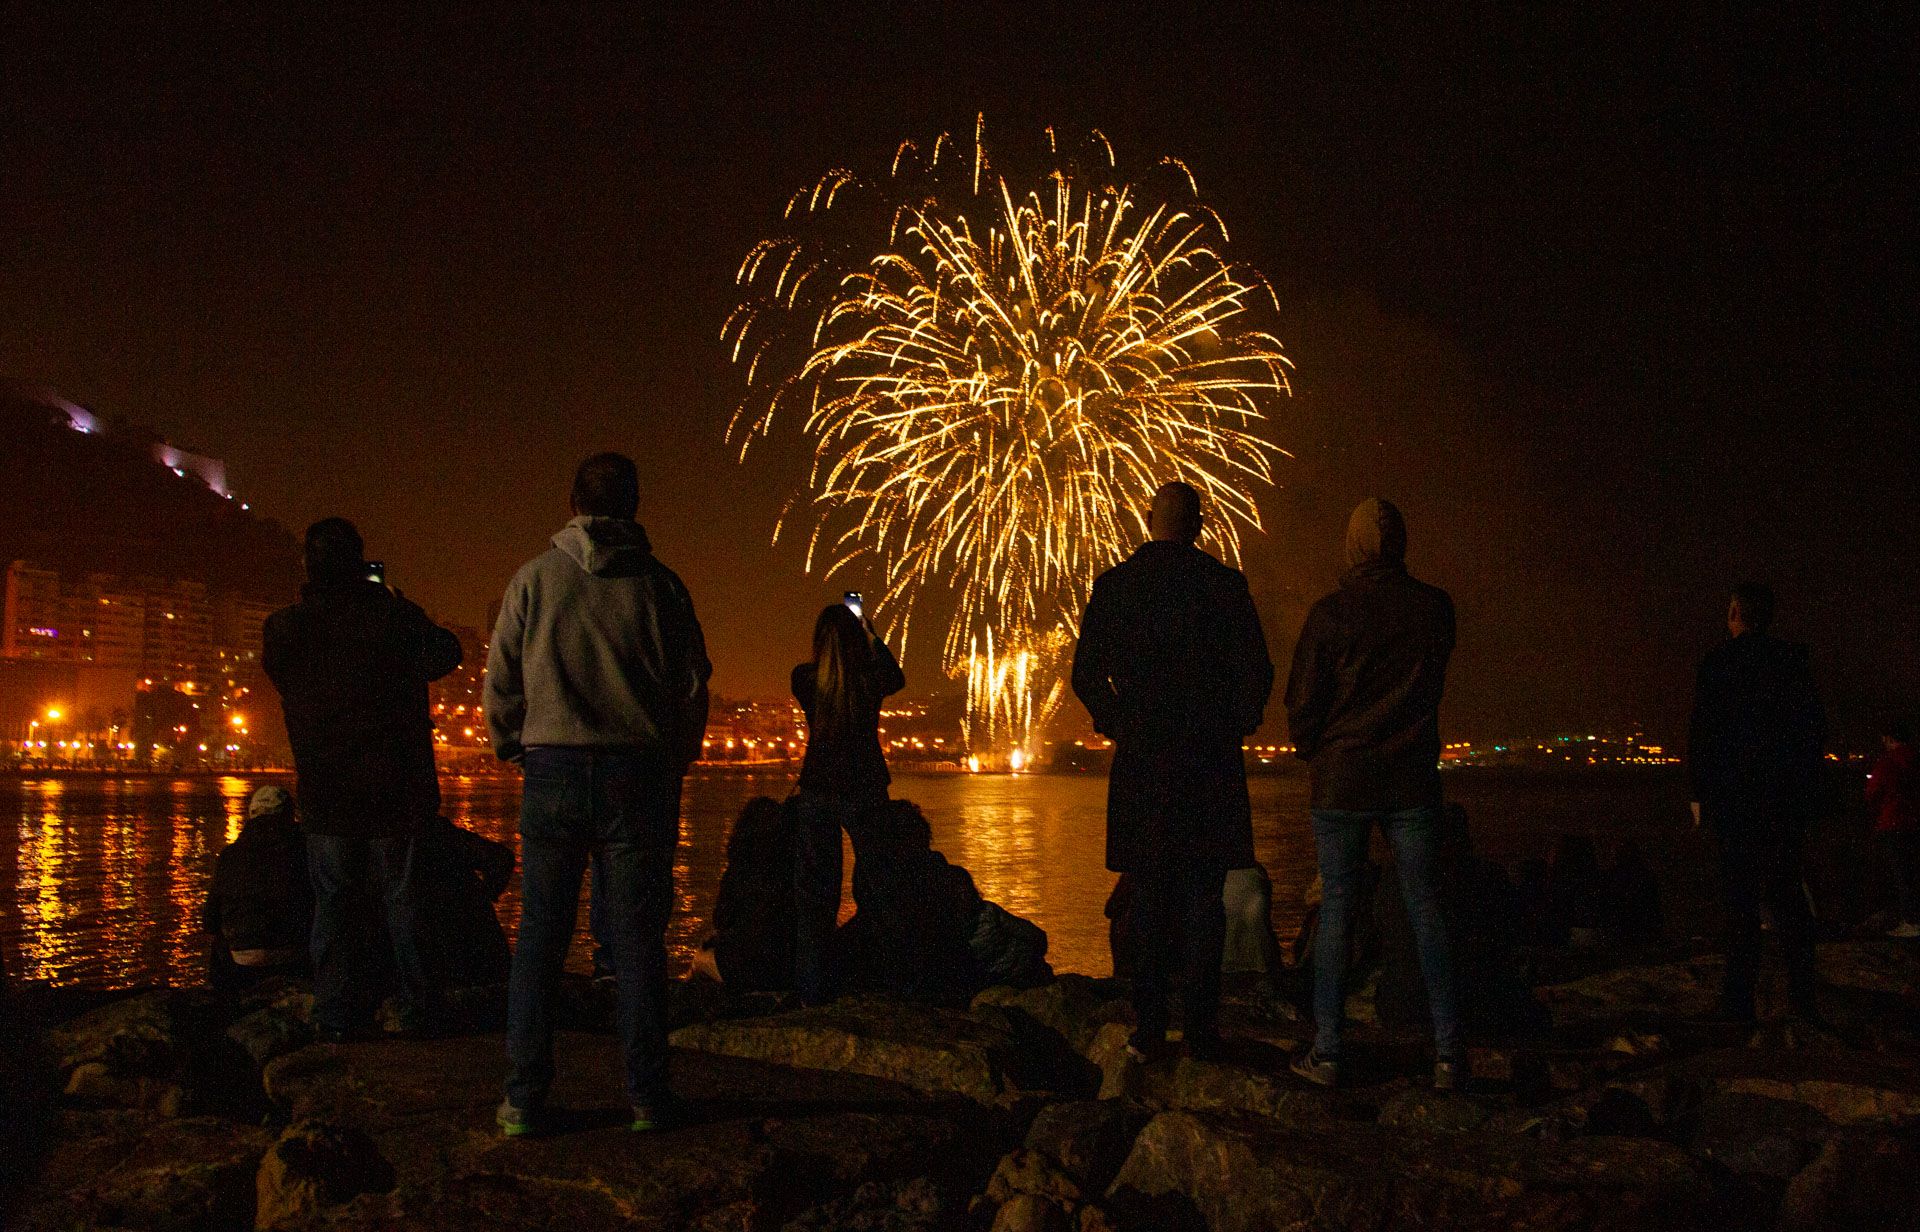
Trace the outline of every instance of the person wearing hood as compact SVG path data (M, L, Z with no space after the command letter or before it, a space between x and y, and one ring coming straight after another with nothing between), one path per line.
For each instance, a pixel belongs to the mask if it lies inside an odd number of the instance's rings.
M1414 579L1405 568L1406 528L1400 511L1388 502L1372 497L1353 510L1346 536L1347 571L1338 588L1311 608L1297 643L1285 699L1296 755L1310 766L1311 815L1324 896L1314 958L1315 1042L1293 1063L1295 1072L1313 1082L1333 1086L1339 1078L1348 935L1371 832L1379 826L1392 848L1436 1032L1435 1086L1452 1090L1464 1072L1462 1025L1439 883L1441 824L1438 709L1455 636L1455 610L1447 592Z
M378 893L399 987L402 1020L409 1031L428 1027L433 1002L424 962L416 901L418 836L440 810L428 685L459 667L462 652L456 636L432 622L420 608L372 576L359 531L345 518L327 518L308 527L303 545L308 579L299 602L270 616L263 627L263 667L281 697L294 763L315 906L311 944L315 978L314 1023L324 1037L343 1037L371 1029L375 985L360 938L373 908L366 895Z
M1177 934L1184 973L1184 1035L1190 1051L1203 1053L1217 1043L1222 959L1226 930L1223 892L1229 870L1254 865L1250 808L1242 741L1260 727L1274 672L1245 576L1195 546L1203 524L1199 493L1189 484L1174 481L1157 490L1147 519L1151 539L1096 579L1080 628L1070 680L1096 731L1115 741L1108 793L1106 863L1109 870L1132 876L1130 935L1136 950L1134 1001L1138 1024L1128 1048L1147 1057L1165 1048Z
M710 665L690 595L681 580L656 557L636 516L640 491L635 464L626 456L604 452L581 462L572 486L572 520L553 537L551 548L521 568L507 588L492 639L482 700L497 756L525 769L521 818L522 914L509 982L509 1077L497 1120L513 1136L538 1130L553 1077L554 1011L558 982L577 919L581 884L589 860L595 864L595 916L615 974L617 1010L633 1129L650 1129L671 1115L666 1034L667 962L664 934L669 919L683 777L700 751L707 718Z
M238 990L270 975L305 975L314 910L304 838L295 817L293 797L285 788L271 785L258 788L249 797L246 821L237 839L218 854L202 913L202 929L209 937L209 980L216 991Z

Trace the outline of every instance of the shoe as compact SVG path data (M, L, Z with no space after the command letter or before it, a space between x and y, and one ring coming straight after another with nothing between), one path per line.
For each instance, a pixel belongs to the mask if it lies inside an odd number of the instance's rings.
M1331 1088L1339 1083L1339 1062L1335 1059L1324 1058L1315 1049L1310 1049L1291 1060L1289 1068L1296 1075L1313 1084Z
M1920 924L1904 921L1897 926L1887 932L1885 936L1890 939L1900 939L1904 940L1920 938Z
M504 1136L509 1137L529 1136L537 1132L538 1115L535 1110L517 1107L509 1099L502 1102L496 1110L496 1123Z
M1436 1060L1433 1069L1433 1090L1441 1092L1454 1092L1464 1085L1469 1073L1469 1066L1464 1058Z
M684 1124L687 1119L685 1107L676 1099L669 1096L647 1102L632 1105L629 1130L635 1133L668 1130Z

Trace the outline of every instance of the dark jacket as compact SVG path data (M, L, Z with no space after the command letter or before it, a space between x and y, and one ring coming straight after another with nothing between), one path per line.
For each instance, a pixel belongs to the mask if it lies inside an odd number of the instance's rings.
M305 951L310 939L313 907L302 828L290 815L269 814L248 821L238 838L218 855L202 914L202 930L218 936L228 951Z
M1906 834L1920 832L1920 775L1917 771L1913 748L1910 743L1902 742L1883 752L1874 762L1865 785L1865 797L1875 833Z
M1377 558L1349 569L1336 592L1321 599L1310 611L1297 643L1286 693L1290 732L1298 757L1310 763L1312 807L1332 810L1389 811L1440 804L1441 792L1437 766L1441 749L1437 713L1455 635L1455 611L1447 592L1413 579L1401 564Z
M439 797L427 685L458 667L462 653L456 636L434 624L419 607L376 583L354 580L304 586L301 601L268 617L263 634L265 671L280 693L298 777L297 791L305 829L314 834L370 837L411 831L438 813Z
M637 749L684 768L698 757L708 716L711 665L687 587L653 554L645 529L629 519L578 516L552 537L552 547L518 571L506 590L492 639L483 695L486 717L498 757L517 762L529 746Z
M1072 688L1091 716L1095 730L1115 741L1108 796L1107 867L1116 872L1139 872L1177 856L1226 869L1254 864L1242 739L1259 728L1274 677L1262 630L1244 576L1192 545L1152 540L1096 580L1083 620L1072 670Z
M1705 655L1698 672L1687 759L1694 800L1718 814L1780 811L1809 814L1817 805L1826 725L1824 711L1813 681L1808 648L1750 631L1723 643Z
M825 730L817 720L816 669L812 662L797 665L790 674L792 694L804 711L808 726L808 743L798 784L799 789L854 800L884 799L891 778L878 737L879 713L883 699L905 688L906 679L888 647L874 639L868 666L855 682L853 704L844 730Z

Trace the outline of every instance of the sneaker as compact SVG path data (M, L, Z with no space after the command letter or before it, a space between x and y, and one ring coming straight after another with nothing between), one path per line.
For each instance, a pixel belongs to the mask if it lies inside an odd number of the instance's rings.
M1912 922L1903 922L1885 934L1889 939L1913 939L1920 938L1920 925Z
M1433 1068L1433 1090L1441 1092L1452 1092L1458 1090L1464 1083L1468 1075L1468 1065L1464 1059L1437 1059Z
M511 1137L529 1136L535 1132L537 1117L534 1110L517 1107L509 1100L503 1100L496 1110L496 1123L504 1136Z
M1314 1048L1307 1051L1292 1059L1289 1067L1294 1074L1313 1084L1325 1087L1335 1087L1339 1082L1339 1062L1335 1059L1324 1058Z
M683 1123L685 1119L684 1110L676 1100L667 1098L633 1105L628 1129L635 1133L652 1132L674 1128Z

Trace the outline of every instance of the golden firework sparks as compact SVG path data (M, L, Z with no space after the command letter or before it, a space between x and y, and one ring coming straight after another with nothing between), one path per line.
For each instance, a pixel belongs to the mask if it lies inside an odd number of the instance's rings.
M904 647L910 619L931 588L951 589L954 613L941 644L942 669L967 682L966 738L974 749L1025 749L1062 698L1064 663L1093 579L1143 539L1151 492L1173 478L1194 484L1215 514L1207 521L1208 546L1237 563L1242 529L1261 527L1255 492L1272 481L1271 459L1284 452L1261 434L1267 408L1288 391L1288 361L1277 338L1253 323L1272 290L1257 274L1225 258L1226 230L1178 161L1166 160L1182 191L1158 195L1117 179L1111 146L1095 132L1087 166L1059 157L1051 129L1045 168L1020 182L999 173L977 125L971 160L943 133L926 153L904 142L883 181L835 168L787 202L789 234L754 245L737 275L749 294L721 331L747 373L748 390L728 429L743 453L779 419L795 418L814 449L806 490L781 516L810 523L807 568L879 574L878 606Z

